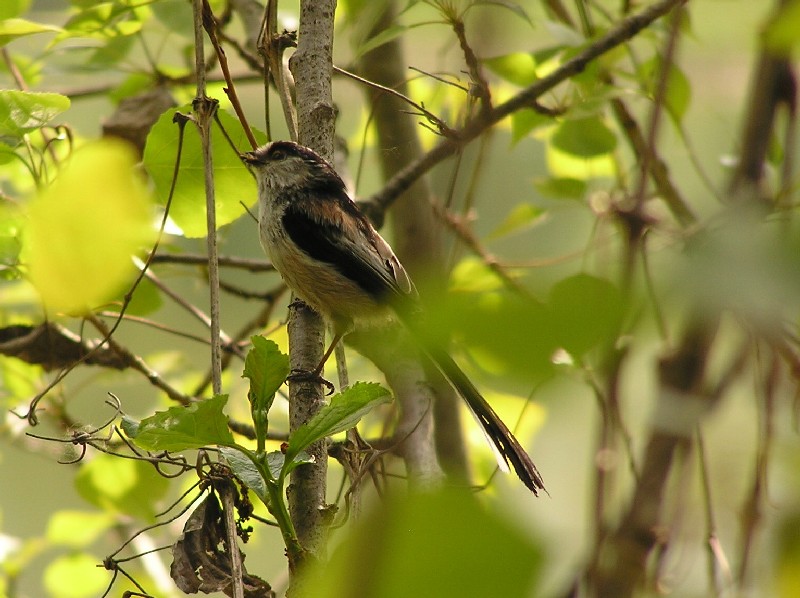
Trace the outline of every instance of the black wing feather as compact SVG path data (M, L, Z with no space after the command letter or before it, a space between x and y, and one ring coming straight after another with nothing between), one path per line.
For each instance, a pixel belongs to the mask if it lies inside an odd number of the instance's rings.
M389 301L391 297L404 294L398 286L389 267L385 264L378 264L376 260L367 260L362 253L354 250L360 242L371 242L369 225L355 206L350 207L351 202L348 198L345 202L338 202L340 207L350 213L359 224L359 232L364 238L360 240L347 238L337 224L314 218L310 215L310 211L300 208L297 202L289 203L282 218L282 223L290 238L297 246L312 258L332 265L344 276L356 283L378 303Z

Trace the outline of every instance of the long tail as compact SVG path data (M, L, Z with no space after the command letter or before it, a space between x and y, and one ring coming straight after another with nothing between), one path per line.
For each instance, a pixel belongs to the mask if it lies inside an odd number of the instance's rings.
M438 348L425 347L424 350L467 403L473 413L504 463L498 458L498 462L505 470L510 464L522 482L537 496L540 489L546 491L542 478L532 460L511 432L469 379L445 350Z

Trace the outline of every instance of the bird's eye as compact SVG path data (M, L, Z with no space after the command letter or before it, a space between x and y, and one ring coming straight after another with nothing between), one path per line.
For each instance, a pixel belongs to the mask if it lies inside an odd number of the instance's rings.
M280 161L285 159L286 157L286 152L282 150L275 150L270 153L270 159L274 161Z

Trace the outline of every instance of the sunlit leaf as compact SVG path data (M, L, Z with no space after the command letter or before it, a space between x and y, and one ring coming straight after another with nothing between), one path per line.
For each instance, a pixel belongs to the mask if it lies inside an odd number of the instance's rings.
M246 356L243 377L250 380L250 389L248 395L254 409L268 410L277 391L285 381L289 373L289 356L282 353L275 342L256 334L256 336L251 337L252 347Z
M32 280L48 309L58 311L81 311L108 301L131 276L134 270L130 257L154 239L155 232L151 224L151 201L143 182L134 169L136 158L134 151L128 144L114 140L102 140L86 146L75 153L51 186L30 203L25 254Z
M551 139L552 144L561 151L580 157L595 157L612 152L616 146L616 136L598 117L590 117L574 120L565 120L558 126Z
M496 273L489 268L484 261L478 257L466 257L459 261L453 269L450 276L449 291L456 293L477 293L497 290L503 287L503 283Z
M112 38L116 36L126 36L138 33L142 27L142 23L138 16L138 9L121 3L113 2L95 2L83 7L80 11L72 16L64 26L64 30L55 38L54 43L73 37L86 37L104 39Z
M203 165L199 134L195 126L190 123L186 125L180 172L170 210L170 216L187 237L201 237L207 233ZM255 181L215 126L211 138L216 206L216 224L220 227L233 221L246 212L240 201L249 206L257 200ZM166 204L173 174L178 144L179 127L172 122L175 110L169 110L162 115L148 136L144 153L144 164L154 183L158 202ZM249 148L240 124L236 119L225 112L219 111L220 120L238 148L243 151ZM189 113L189 105L176 110ZM263 134L256 133L260 143L264 138Z
M55 511L47 523L46 537L51 543L65 545L73 547L81 547L90 545L97 537L115 523L115 519L108 512L67 510Z
M43 577L44 586L52 598L89 598L100 595L107 586L109 581L108 573L98 566L100 560L95 556L83 552L67 554L57 557L47 565Z
M482 60L483 62L490 70L498 75L505 80L522 87L528 86L537 80L537 76L536 69L537 65L534 57L528 53L518 52Z
M58 27L34 22L19 18L7 18L0 21L0 46L3 46L15 39L29 35L48 32L58 32L62 30ZM0 12L6 9L4 5Z
M0 20L7 20L16 17L18 17L26 12L31 4L31 0L4 0L0 5Z
M391 393L379 384L359 382L346 390L333 396L329 404L324 407L309 421L300 427L291 434L286 452L287 459L292 458L313 443L326 437L346 430L356 425L361 418L374 407L391 400Z
M123 459L109 455L100 454L88 461L83 461L74 480L78 494L91 504L113 513L123 513L149 520L153 518L157 510L157 503L169 487L169 481L154 470L151 464L139 460Z
M555 121L552 117L528 108L514 112L511 117L512 141L515 143L526 137L531 132L540 127L551 124Z
M555 178L585 180L604 177L613 177L615 170L615 164L610 154L587 158L574 155L558 150L553 144L548 144L546 148L546 158L549 174Z
M60 114L69 109L70 101L68 97L55 93L39 93L10 90L0 90L0 136L5 135L19 137L44 126Z
M197 401L185 407L177 406L144 419L139 422L129 419L123 420L123 428L127 435L132 438L137 446L149 451L179 451L215 445L232 445L234 440L228 426L228 418L222 411L228 399L227 395L218 395L213 398Z

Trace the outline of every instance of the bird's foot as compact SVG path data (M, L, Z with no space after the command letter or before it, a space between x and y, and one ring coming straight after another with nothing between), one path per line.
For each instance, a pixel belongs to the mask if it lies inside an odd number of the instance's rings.
M326 395L331 395L335 389L334 385L329 381L322 377L319 372L306 370L294 369L287 378L287 382L311 382L319 384L325 387L326 391Z

